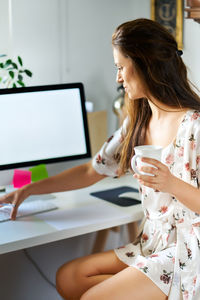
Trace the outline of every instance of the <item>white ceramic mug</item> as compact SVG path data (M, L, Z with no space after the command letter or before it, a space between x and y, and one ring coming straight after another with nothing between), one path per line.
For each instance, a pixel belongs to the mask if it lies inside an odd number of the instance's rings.
M135 173L142 175L145 175L154 176L153 174L142 172L141 170L141 172L137 169L143 166L149 166L153 167L155 166L142 162L141 159L143 157L152 158L160 161L161 160L162 148L161 146L149 145L141 145L143 146L138 146L134 147L135 153L135 154L131 160L131 166Z

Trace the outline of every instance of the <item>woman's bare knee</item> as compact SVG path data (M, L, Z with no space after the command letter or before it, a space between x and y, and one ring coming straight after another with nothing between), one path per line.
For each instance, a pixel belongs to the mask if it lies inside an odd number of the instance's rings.
M56 274L56 286L57 290L61 296L65 299L69 300L70 299L79 299L84 292L91 286L89 285L88 287L88 277L89 279L92 274L97 274L97 270L95 268L95 263L91 264L91 260L93 260L92 255L73 260L61 266L58 270Z
M75 299L81 296L80 295L78 292L77 283L78 279L77 278L77 268L78 268L76 259L75 260L61 266L58 270L56 274L56 286L57 290L61 296L65 299L69 300L70 299Z
M67 264L66 264L62 266L57 270L56 277L56 288L59 294L64 298L67 296L66 293L67 289L68 291L66 281L68 282L68 280L66 280L66 275L67 271L66 273ZM70 288L70 283L69 286Z

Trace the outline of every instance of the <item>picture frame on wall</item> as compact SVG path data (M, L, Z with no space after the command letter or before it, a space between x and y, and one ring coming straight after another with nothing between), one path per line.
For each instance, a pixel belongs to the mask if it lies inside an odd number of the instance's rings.
M156 21L162 25L170 31L176 39L176 40L178 44L178 48L179 50L183 49L183 0L151 0L151 19Z

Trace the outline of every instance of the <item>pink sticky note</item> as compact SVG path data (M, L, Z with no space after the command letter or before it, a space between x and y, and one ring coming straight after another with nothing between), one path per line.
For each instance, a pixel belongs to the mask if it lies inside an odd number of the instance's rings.
M31 171L25 170L19 170L15 169L14 172L13 180L13 184L14 188L19 188L27 184L31 183Z

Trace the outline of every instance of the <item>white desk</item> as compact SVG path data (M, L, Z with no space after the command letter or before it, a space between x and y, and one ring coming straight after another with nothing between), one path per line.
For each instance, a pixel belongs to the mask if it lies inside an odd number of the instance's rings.
M15 221L9 221L0 223L0 254L6 253L43 244L84 234L129 223L140 220L143 215L141 204L127 207L121 207L99 199L90 195L91 192L98 191L123 186L138 187L132 176L125 176L119 179L107 178L90 187L73 191L59 193L53 194L57 197L53 200L60 209L45 213L45 217L43 220L39 214L38 215L20 218ZM52 219L55 225L56 220L58 226L52 225Z

